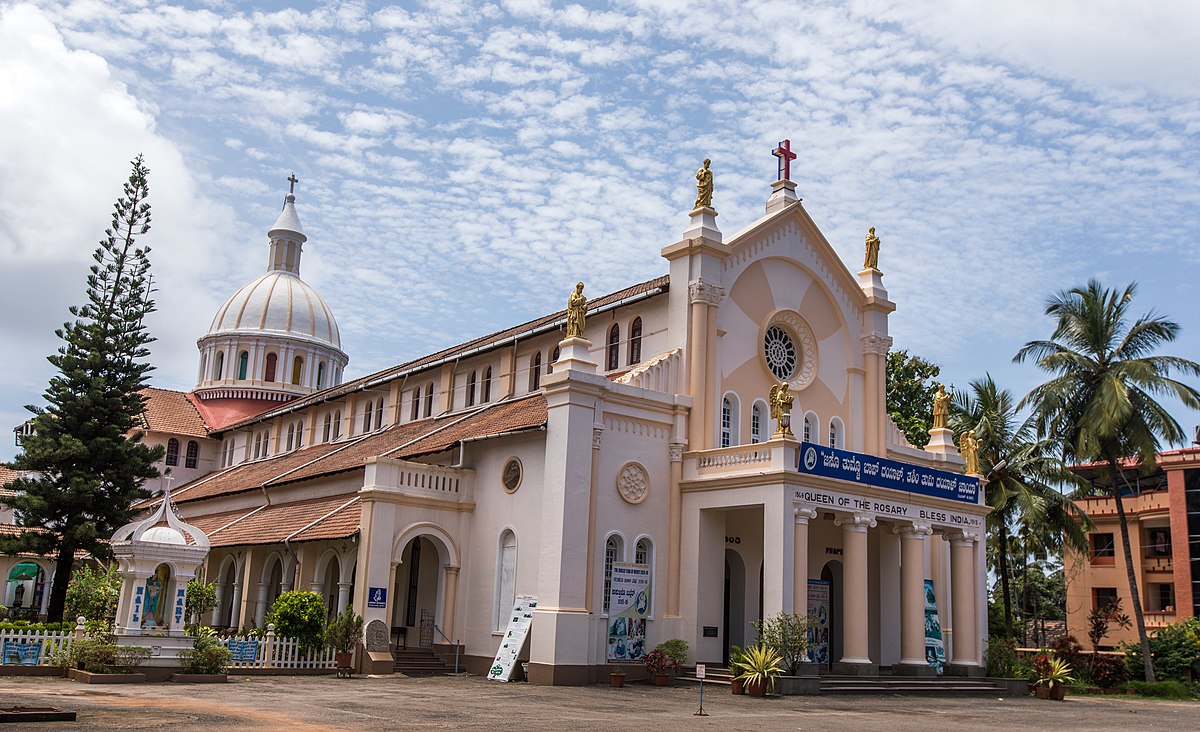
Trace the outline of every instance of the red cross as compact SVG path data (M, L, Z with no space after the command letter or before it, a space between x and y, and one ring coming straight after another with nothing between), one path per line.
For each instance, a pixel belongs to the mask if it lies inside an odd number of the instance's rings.
M778 147L772 151L772 154L779 159L778 168L778 180L790 180L790 161L796 159L797 155L790 151L790 139L785 139L779 143Z

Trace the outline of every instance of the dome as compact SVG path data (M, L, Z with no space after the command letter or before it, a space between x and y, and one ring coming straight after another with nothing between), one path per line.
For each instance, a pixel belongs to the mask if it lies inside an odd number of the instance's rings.
M274 334L300 337L341 349L340 334L331 310L313 288L295 275L285 271L275 270L266 273L238 289L217 312L206 336L244 333L249 334Z
M144 532L139 539L144 542L151 542L165 544L182 545L186 545L187 541L181 532L169 526L156 526Z

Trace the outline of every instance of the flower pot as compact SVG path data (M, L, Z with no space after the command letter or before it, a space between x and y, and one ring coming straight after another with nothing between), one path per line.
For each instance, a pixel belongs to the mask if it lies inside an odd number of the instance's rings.
M731 681L731 691L733 695L745 695L745 684L743 679L739 678L733 678Z
M766 693L766 686L764 682L760 681L752 681L745 684L746 693L752 697L765 697Z
M1048 687L1040 686L1035 686L1034 691L1036 698L1041 699L1049 699L1051 691Z
M1060 684L1050 689L1050 693L1049 698L1058 701L1063 701L1065 698L1066 690L1066 686Z
M659 673L655 672L655 686L669 686L670 679L670 675L666 673Z
M338 651L334 653L338 678L344 675L348 676L352 675L352 670L353 652L343 652Z
M622 688L624 684L625 680L625 673L618 674L614 673L615 674L610 674L610 682L612 688Z

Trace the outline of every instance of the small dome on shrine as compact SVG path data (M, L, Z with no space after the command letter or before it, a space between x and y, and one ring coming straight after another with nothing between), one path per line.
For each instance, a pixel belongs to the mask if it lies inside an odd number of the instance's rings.
M144 542L151 542L165 544L182 545L186 545L187 541L181 532L169 526L156 526L147 530L141 535L140 540Z

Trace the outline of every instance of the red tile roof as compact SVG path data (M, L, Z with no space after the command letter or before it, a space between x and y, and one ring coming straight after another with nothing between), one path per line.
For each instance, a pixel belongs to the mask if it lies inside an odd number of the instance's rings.
M361 516L361 501L355 494L330 496L194 517L186 520L207 533L212 546L219 547L272 544L282 543L286 539L293 542L346 538L358 533Z
M143 416L143 422L145 430L196 437L208 437L208 431L204 420L187 393L149 387L142 390L147 399Z
M0 497L17 495L14 491L6 487L12 482L23 475L20 471L13 470L4 466L0 465Z

